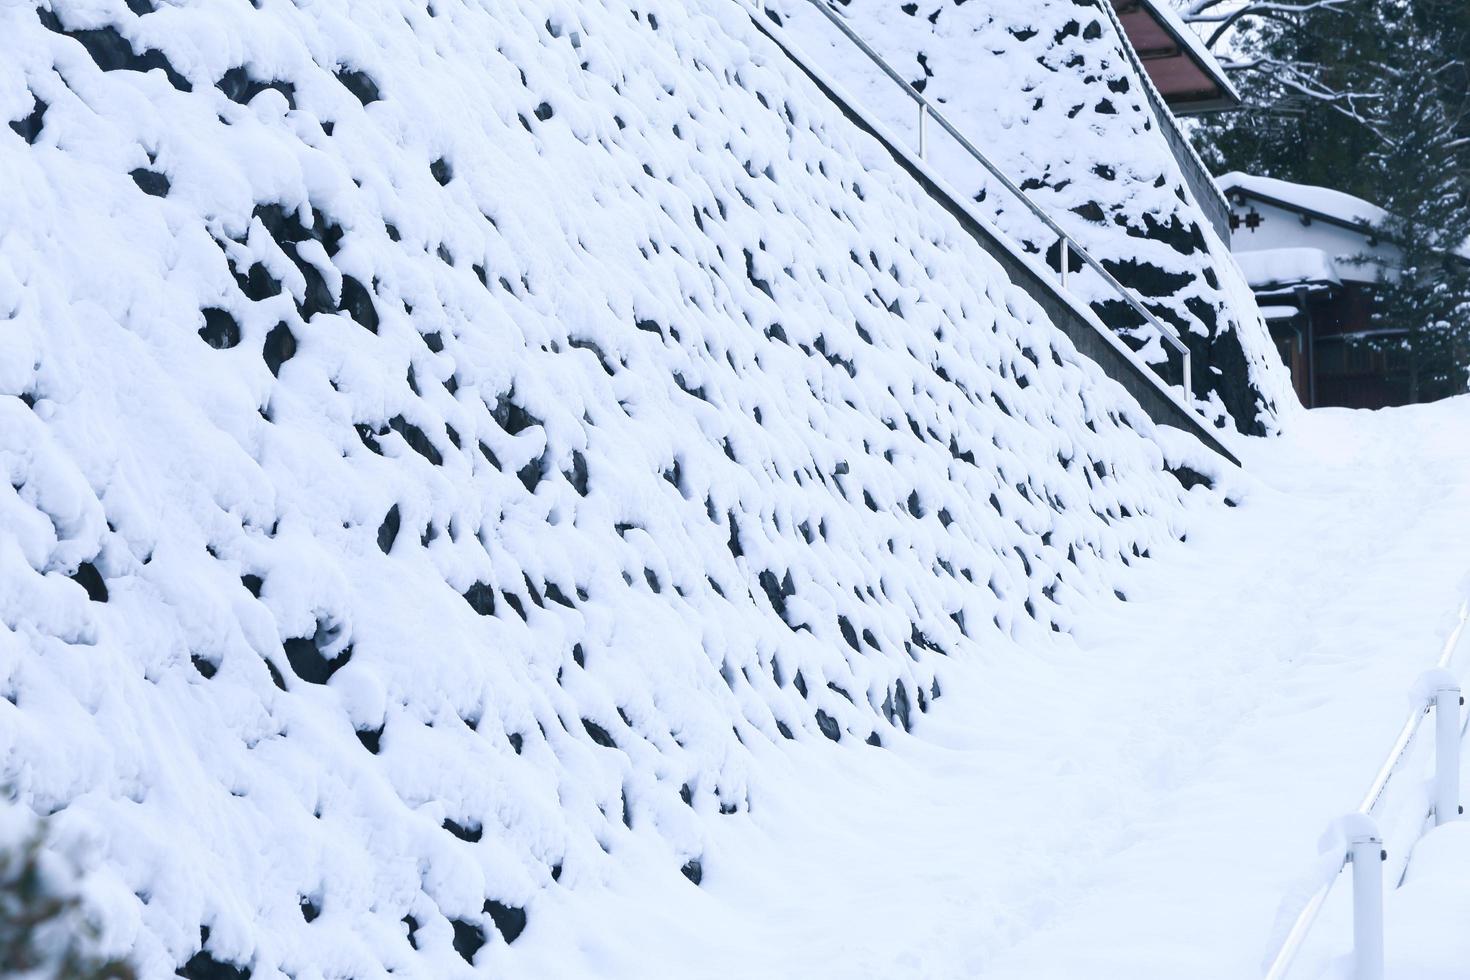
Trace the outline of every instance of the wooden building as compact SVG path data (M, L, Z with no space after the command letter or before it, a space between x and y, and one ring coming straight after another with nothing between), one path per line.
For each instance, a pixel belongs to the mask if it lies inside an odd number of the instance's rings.
M1230 205L1231 249L1253 290L1303 405L1375 408L1408 403L1409 391L1406 360L1390 341L1408 330L1372 323L1375 284L1398 265L1399 250L1380 241L1371 230L1386 214L1371 203L1330 189L1234 173L1217 178Z

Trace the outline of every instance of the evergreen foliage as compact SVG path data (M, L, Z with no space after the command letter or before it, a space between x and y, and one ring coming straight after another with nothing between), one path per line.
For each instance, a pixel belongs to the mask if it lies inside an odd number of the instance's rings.
M1216 171L1236 170L1345 191L1377 204L1391 214L1373 233L1402 252L1400 268L1380 277L1374 327L1409 331L1364 340L1369 347L1401 353L1409 379L1410 400L1417 401L1465 391L1470 360L1470 263L1465 260L1470 231L1470 6L1459 0L1356 0L1354 4L1287 11L1259 20L1227 40L1248 107L1199 121L1195 132L1207 160Z
M0 976L29 980L134 980L136 973L125 961L98 956L93 950L94 930L81 908L79 899L57 868L55 855L48 853L43 832L34 829L19 840L0 844Z

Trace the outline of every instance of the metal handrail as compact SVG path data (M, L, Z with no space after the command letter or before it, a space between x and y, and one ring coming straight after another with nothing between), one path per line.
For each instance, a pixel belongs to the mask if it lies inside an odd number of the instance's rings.
M825 0L807 0L918 106L918 157L925 159L927 147L926 122L930 116L959 143L961 147L1008 191L1025 205L1057 238L1059 257L1058 282L1065 291L1068 287L1069 253L1073 253L1108 285L1181 356L1182 382L1186 404L1193 403L1191 350L1179 338L1176 331L1157 317L1101 264L986 156L942 113L845 22L845 18ZM757 0L762 13L779 26L781 21L765 8L765 0Z
M1342 860L1303 907L1265 974L1266 980L1283 980L1305 941L1325 902L1349 861L1346 851ZM1404 759L1421 726L1434 704L1431 698L1412 709L1398 736L1355 813L1371 817L1392 777ZM1437 666L1441 670L1448 669L1459 642L1470 620L1470 598L1460 606L1457 623L1444 644ZM1461 722L1460 733L1463 739L1470 717L1467 713L1466 720Z

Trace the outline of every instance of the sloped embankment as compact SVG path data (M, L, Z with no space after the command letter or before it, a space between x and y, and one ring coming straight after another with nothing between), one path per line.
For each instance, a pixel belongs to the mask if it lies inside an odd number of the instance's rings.
M165 5L139 1L0 9L0 162L9 186L0 208L0 740L4 780L68 838L91 840L110 947L130 950L148 975L243 975L452 976L473 962L511 962L541 892L593 879L631 833L660 842L670 866L699 883L703 826L748 809L750 740L827 739L878 752L943 695L943 662L998 637L1067 628L1076 603L1110 592L1117 570L1181 531L1186 498L1135 406L1060 336L949 219L821 98L729 2L466 4Z

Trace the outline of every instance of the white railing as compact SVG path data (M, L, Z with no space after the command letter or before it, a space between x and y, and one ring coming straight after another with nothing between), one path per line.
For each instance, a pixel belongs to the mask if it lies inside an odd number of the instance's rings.
M1461 718L1464 699L1449 666L1470 618L1470 599L1461 605L1457 623L1445 643L1438 664L1421 676L1415 687L1414 706L1358 808L1342 820L1342 858L1304 906L1267 968L1266 980L1284 980L1345 866L1353 865L1354 980L1381 980L1384 966L1381 863L1388 858L1374 816L1390 781L1406 759L1424 720L1432 711L1436 716L1435 772L1433 802L1420 827L1432 816L1436 825L1455 819L1462 811L1459 801L1460 748L1470 717Z
M1192 378L1191 353L1174 328L1163 323L1126 287L1070 235L971 142L952 122L918 91L853 29L842 15L825 0L807 0L900 89L917 106L916 152L922 161L928 154L928 122L930 118L952 137L957 143L1055 236L1058 255L1057 279L1062 289L1068 290L1070 255L1075 255L1083 265L1090 269L1137 314L1180 356L1182 384L1186 405L1192 405ZM779 27L781 20L765 7L765 0L754 0L761 14Z

